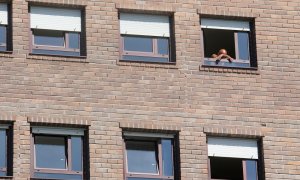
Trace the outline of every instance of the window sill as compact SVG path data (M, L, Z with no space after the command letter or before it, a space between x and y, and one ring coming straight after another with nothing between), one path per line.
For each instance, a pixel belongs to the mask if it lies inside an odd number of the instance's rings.
M245 74L249 74L258 75L260 74L260 70L259 72L258 68L250 67L234 67L220 66L204 65L200 65L199 67L199 71L213 72L222 73L230 73Z
M11 58L12 58L13 51L0 51L0 57Z
M40 54L29 53L26 57L27 59L38 60L56 61L60 61L73 62L88 63L87 58L86 56L68 56L56 55Z
M0 179L13 179L13 176L0 176Z
M157 62L141 61L135 61L123 60L119 60L117 63L117 65L124 66L133 66L140 67L157 68L174 69L178 69L176 62Z

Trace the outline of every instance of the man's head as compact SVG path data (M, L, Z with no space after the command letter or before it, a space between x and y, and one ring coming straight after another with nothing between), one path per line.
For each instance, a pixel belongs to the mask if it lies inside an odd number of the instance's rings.
M227 50L225 49L220 49L218 53L218 55L222 54L227 55Z

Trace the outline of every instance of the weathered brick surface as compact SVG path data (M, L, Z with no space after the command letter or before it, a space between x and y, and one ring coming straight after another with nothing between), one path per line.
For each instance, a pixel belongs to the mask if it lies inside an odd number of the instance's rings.
M30 122L34 120L46 119L48 124L73 124L89 125L90 159L90 174L92 180L121 180L123 175L122 132L122 125L128 128L136 124L149 129L153 127L175 130L179 128L181 171L181 180L207 180L207 158L206 133L247 137L263 136L266 180L300 180L300 65L299 61L300 53L300 2L296 0L224 0L187 0L183 1L167 0L87 0L83 1L75 0L13 0L13 54L0 54L0 119L4 121L14 121L14 180L26 180L30 178ZM201 68L202 52L199 20L202 14L220 15L249 18L255 17L258 64L258 71ZM59 6L86 7L87 59L40 56L29 55L29 24L28 7L30 3ZM118 10L130 10L144 12L174 14L176 45L176 65L163 65L119 62L119 33Z

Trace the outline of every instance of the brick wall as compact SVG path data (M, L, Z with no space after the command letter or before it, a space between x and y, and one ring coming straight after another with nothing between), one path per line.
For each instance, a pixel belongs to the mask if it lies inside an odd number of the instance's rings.
M208 179L206 133L243 137L263 136L265 175L267 180L300 180L300 65L299 61L300 53L300 2L296 0L250 0L246 1L238 0L187 0L183 1L169 0L100 0L70 0L66 1L50 0L14 0L12 13L13 29L13 54L0 54L0 114L0 119L4 121L14 121L14 180L30 179L30 123L69 124L89 125L90 159L90 175L92 180L121 180L123 176L122 127L133 128L140 127L152 129L179 130L181 167L181 180L201 180ZM199 21L201 14L234 16L241 17L255 17L258 66L258 71L207 68L200 67L203 61ZM29 24L28 7L30 3L58 6L85 7L86 13L87 59L40 56L29 55ZM174 12L176 47L176 65L163 65L140 63L119 62L119 31L118 12L124 10L159 12Z

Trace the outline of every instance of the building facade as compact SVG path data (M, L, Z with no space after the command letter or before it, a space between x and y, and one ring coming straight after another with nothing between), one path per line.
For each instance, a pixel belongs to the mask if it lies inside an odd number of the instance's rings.
M300 57L300 2L296 0L226 0L222 2L215 0L103 0L15 0L9 1L1 0L0 7L0 169L0 178L18 180L41 179L142 180L180 180L233 179L300 180L300 66L298 62ZM219 49L226 49L228 53L218 53Z

